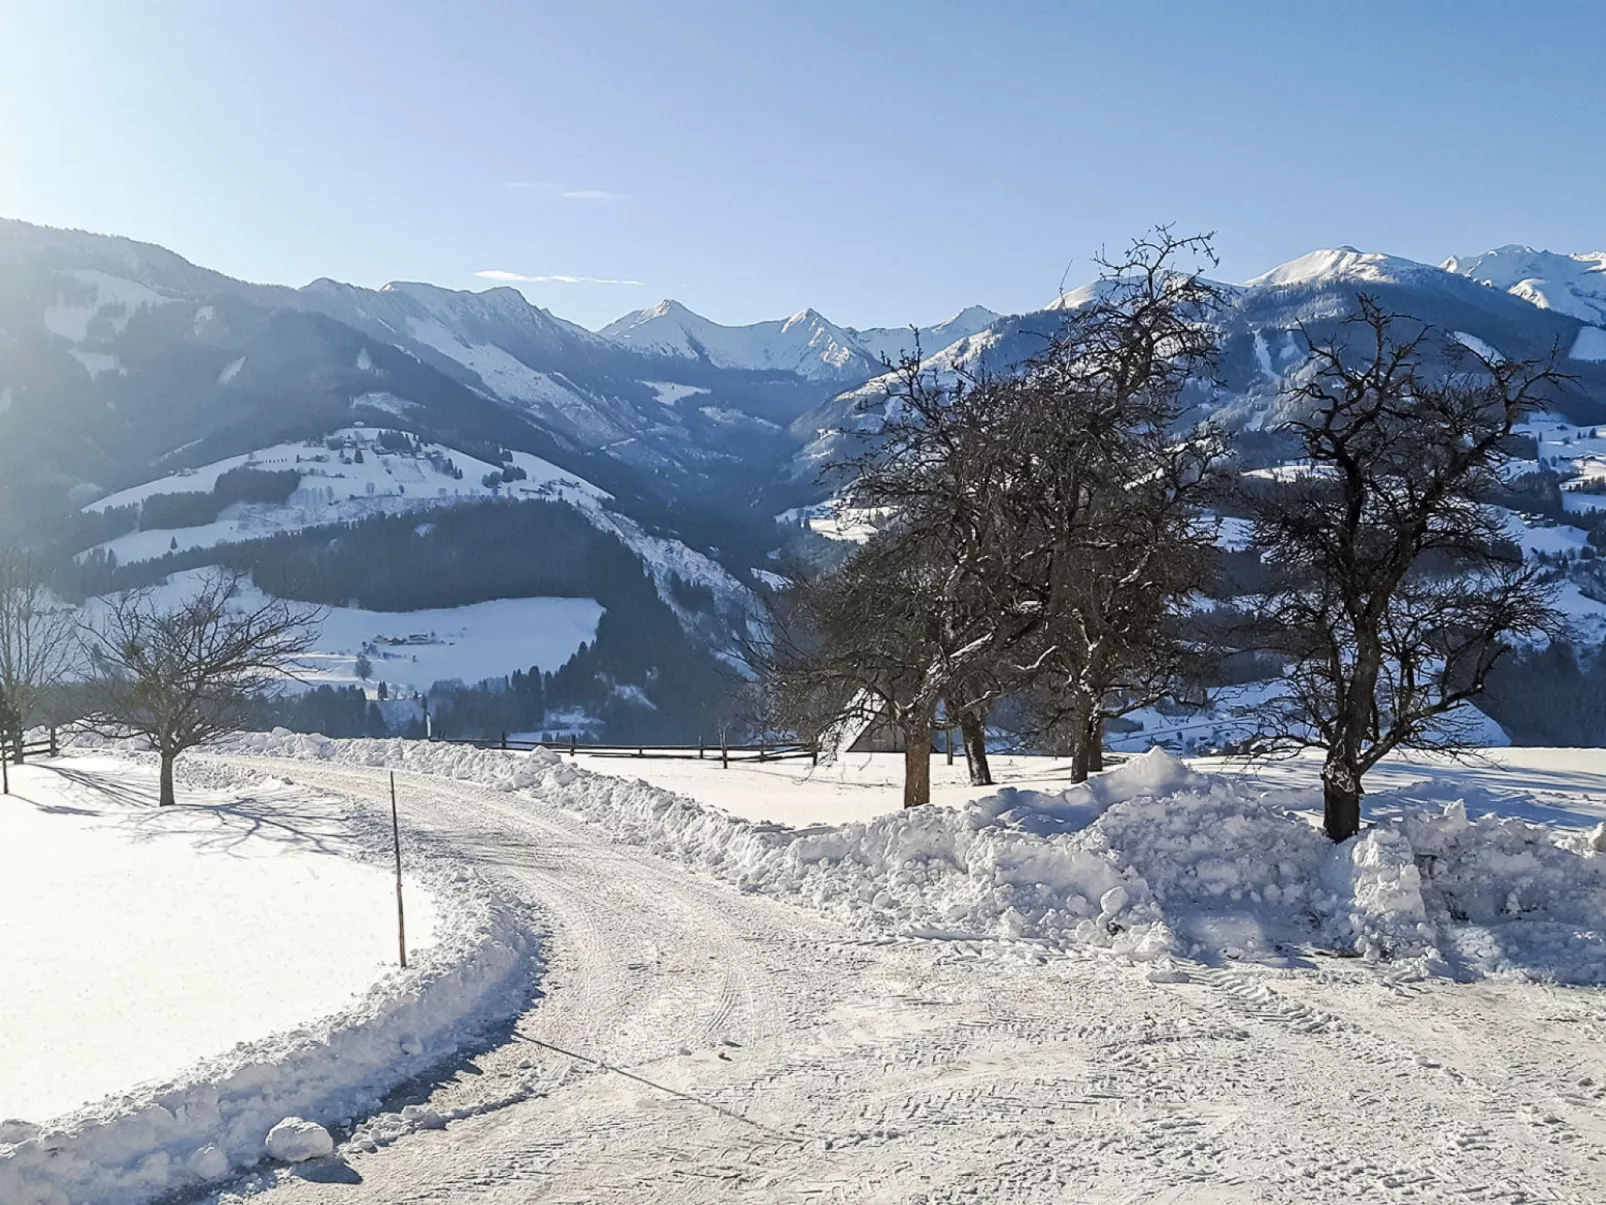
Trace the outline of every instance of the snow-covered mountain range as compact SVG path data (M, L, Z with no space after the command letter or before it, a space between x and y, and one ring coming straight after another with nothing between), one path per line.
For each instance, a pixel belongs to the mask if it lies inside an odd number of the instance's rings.
M1606 251L1560 254L1520 245L1508 245L1474 256L1447 258L1440 267L1507 291L1544 309L1555 310L1594 324L1606 323Z
M226 464L331 477L318 491L298 487L288 502L232 504L194 529L126 528L84 536L71 552L112 554L123 564L179 552L193 558L229 541L516 496L563 503L643 559L654 591L690 635L709 648L731 647L776 547L799 527L772 518L818 504L832 488L818 473L876 418L885 363L916 347L936 371L974 362L1001 369L1027 358L1092 287L1075 288L1036 312L1004 316L979 306L922 329L841 327L814 310L744 326L720 325L669 299L592 332L560 318L506 287L468 293L405 281L372 289L321 279L301 288L245 283L195 265L167 249L119 238L0 221L0 532L71 543L85 507L146 492L185 493L185 476ZM1197 387L1193 401L1237 431L1258 433L1277 415L1284 378L1302 361L1301 328L1319 336L1334 330L1363 288L1392 310L1433 324L1467 345L1525 359L1558 353L1571 376L1554 409L1577 429L1606 422L1606 253L1562 254L1510 246L1433 265L1344 246L1314 251L1224 290L1223 353L1217 380ZM309 469L314 450L281 467L284 449L314 449L329 441L369 448L369 468ZM405 432L412 443L377 448L372 432ZM466 483L442 474L446 462L474 470Z
M603 328L600 334L632 348L699 361L721 368L789 372L810 380L856 384L879 371L883 363L919 349L935 351L986 328L1002 316L982 306L971 306L944 322L923 328L870 328L862 330L837 326L811 308L785 319L735 327L719 325L693 312L677 301L666 299L650 307L630 313Z

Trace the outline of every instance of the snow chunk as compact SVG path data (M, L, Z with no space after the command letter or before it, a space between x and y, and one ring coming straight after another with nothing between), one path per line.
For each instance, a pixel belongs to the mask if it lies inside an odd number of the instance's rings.
M265 1148L269 1156L287 1162L295 1163L328 1156L333 1153L334 1143L329 1131L319 1124L296 1117L288 1117L273 1126L265 1139Z
M238 374L246 362L246 356L241 356L227 364L220 372L216 382L220 385L225 385L231 382Z

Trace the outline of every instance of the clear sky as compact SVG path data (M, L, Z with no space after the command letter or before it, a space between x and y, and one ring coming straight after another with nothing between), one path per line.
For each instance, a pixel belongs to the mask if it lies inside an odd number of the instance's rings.
M144 238L235 276L296 285L324 275L367 285L412 278L456 288L487 287L486 270L515 275L531 300L591 327L668 295L721 322L752 322L813 306L843 325L930 323L974 302L1005 311L1031 308L1090 275L1088 256L1159 221L1217 232L1223 279L1239 280L1317 247L1347 244L1433 261L1510 242L1577 251L1606 244L1606 0L1299 2L1182 0L809 3L579 0L483 3L0 0L0 215Z

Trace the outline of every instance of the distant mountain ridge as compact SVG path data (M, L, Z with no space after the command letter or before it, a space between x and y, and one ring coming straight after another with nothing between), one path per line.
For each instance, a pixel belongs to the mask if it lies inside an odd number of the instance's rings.
M0 469L14 470L0 497L84 494L132 485L156 467L164 471L366 421L394 422L447 441L500 443L541 456L598 482L623 500L734 499L802 501L797 492L879 389L885 362L917 347L935 369L976 362L1004 369L1033 353L1061 315L1094 294L1084 285L1031 314L1004 316L978 305L923 329L841 327L813 309L745 326L722 326L667 298L592 332L531 303L511 287L468 292L406 281L371 289L322 278L300 288L243 282L190 263L170 250L126 239L0 220L0 435ZM1606 417L1606 253L1563 255L1512 245L1434 265L1346 246L1315 250L1238 285L1226 285L1221 379L1197 400L1241 425L1254 426L1274 405L1298 325L1335 321L1362 288L1385 295L1389 305L1511 355L1538 356L1559 345L1577 377L1568 402L1579 416Z
M637 349L701 361L723 368L791 372L811 380L858 383L880 372L883 359L894 360L918 347L929 350L947 346L994 323L1002 316L981 306L971 306L945 321L925 328L848 328L837 326L811 308L784 319L730 327L712 322L670 298L628 314L601 329L601 336Z

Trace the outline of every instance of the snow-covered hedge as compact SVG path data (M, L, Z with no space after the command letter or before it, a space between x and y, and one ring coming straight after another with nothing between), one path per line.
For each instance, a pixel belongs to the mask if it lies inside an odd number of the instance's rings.
M962 808L930 807L897 812L866 823L801 830L747 821L646 783L580 770L548 750L527 754L395 740L333 741L281 732L238 737L234 752L404 768L523 793L576 813L613 837L751 890L804 903L889 931L940 932L1102 945L1136 959L1262 957L1315 946L1426 971L1467 976L1512 974L1576 982L1606 982L1606 831L1582 836L1520 821L1488 818L1469 824L1459 803L1380 826L1336 847L1305 819L1259 796L1243 780L1195 773L1158 748L1061 795L1006 789Z
M424 882L439 910L436 940L407 970L391 973L352 1006L309 1027L247 1044L191 1068L171 1082L145 1085L54 1120L46 1126L16 1121L0 1122L0 1202L9 1205L131 1205L224 1176L263 1159L272 1127L290 1116L330 1125L373 1112L388 1089L431 1068L478 1037L489 1024L518 1012L529 1001L536 956L523 921L468 867L415 849L411 871ZM163 1025L163 1017L126 1016L129 1041L138 1041L141 1027ZM229 769L196 765L187 773L216 779Z

